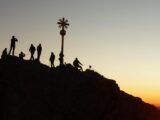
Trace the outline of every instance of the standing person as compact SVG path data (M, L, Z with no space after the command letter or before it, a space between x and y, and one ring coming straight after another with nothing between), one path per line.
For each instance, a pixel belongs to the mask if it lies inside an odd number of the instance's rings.
M37 60L40 61L41 51L42 53L42 47L40 43L37 47Z
M60 52L59 56L60 66L64 65L63 64L63 58L64 56L62 52Z
M35 48L33 44L32 43L29 49L29 50L31 54L30 60L34 60L34 58Z
M10 49L9 54L10 56L12 50L12 54L14 57L15 46L16 48L15 43L18 42L17 38L14 37L16 36L12 36L11 41Z
M73 62L73 64L76 69L80 69L82 72L83 70L81 66L82 64L78 59L77 57Z
M54 64L55 56L53 52L51 52L50 59L49 59L51 64L51 68L55 67L54 66Z

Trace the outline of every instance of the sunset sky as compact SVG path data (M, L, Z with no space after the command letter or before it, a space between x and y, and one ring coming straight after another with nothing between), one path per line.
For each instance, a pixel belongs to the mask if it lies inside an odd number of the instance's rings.
M59 65L58 56L61 45L61 37L59 34L60 29L58 27L57 23L60 18L64 17L69 20L70 25L65 36L65 44L64 48L65 60L66 63L72 63L76 56L84 64L83 69L88 68L89 65L92 65L93 69L105 76L107 78L114 79L122 90L132 95L140 97L145 101L156 105L160 105L160 0L0 0L0 54L6 46L9 50L11 36L15 35L19 41L18 41L15 52L17 57L21 50L27 55L25 59L29 59L30 55L28 50L32 42L36 47L40 42L43 48L41 61L45 64L49 65L49 60L50 52L53 51L56 56L55 64Z

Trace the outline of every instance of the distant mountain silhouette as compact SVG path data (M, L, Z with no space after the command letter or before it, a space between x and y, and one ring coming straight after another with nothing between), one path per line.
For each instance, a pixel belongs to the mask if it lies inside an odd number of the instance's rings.
M83 72L76 69L70 64L63 66L57 67L52 69L47 66L35 61L20 61L18 57L8 56L5 61L0 60L0 97L1 95L0 104L0 120L160 120L160 111L155 107L142 101L141 99L130 95L120 90L120 89L114 80L108 79L104 77L98 73L92 70L87 70Z

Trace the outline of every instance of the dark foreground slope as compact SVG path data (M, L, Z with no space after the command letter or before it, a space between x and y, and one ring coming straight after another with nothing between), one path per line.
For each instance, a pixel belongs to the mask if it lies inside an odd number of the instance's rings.
M58 67L54 69L50 69L50 68L37 62L25 61L20 62L17 57L8 57L4 63L1 59L0 62L0 120L160 120L160 111L153 106L145 103L139 98L131 96L120 90L118 86L114 80L107 79L95 72L87 69L84 73L77 70L70 65L67 65L62 67Z

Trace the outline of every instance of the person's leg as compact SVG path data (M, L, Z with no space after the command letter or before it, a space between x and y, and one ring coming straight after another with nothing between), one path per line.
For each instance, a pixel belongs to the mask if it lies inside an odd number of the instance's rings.
M30 61L31 60L33 59L33 53L31 53Z
M81 71L83 71L83 68L80 66Z
M12 46L10 46L9 55L11 54Z
M41 53L40 51L38 58L40 60Z
M12 49L13 47L12 54L14 56L15 47L13 45Z
M37 59L39 62L40 55L38 51L37 54Z
M84 70L82 68L79 64L78 66L79 70L82 71Z
M33 61L34 59L34 52L33 54Z
M52 67L52 61L51 63L51 69Z

